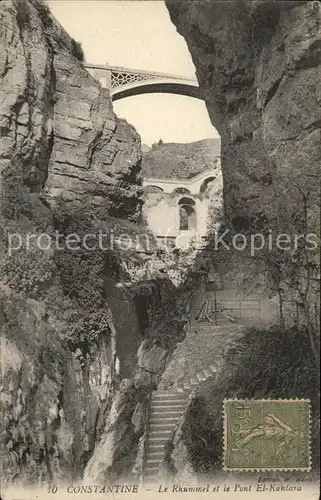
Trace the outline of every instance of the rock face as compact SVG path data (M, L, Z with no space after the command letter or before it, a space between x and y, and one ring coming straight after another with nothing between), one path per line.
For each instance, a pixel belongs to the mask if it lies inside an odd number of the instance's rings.
M72 50L73 41L51 16L49 11L39 0L21 1L1 1L1 47L0 52L1 98L0 118L1 128L1 163L4 182L18 167L22 170L24 184L32 191L41 193L50 205L60 202L70 203L79 208L87 205L100 208L99 215L110 214L137 220L140 212L140 139L133 127L115 117L107 90L102 88L86 71L80 61L75 58Z
M112 370L115 347L110 340L112 335L110 309L104 288L105 268L111 273L119 273L122 259L117 249L109 254L110 261L103 252L57 250L51 239L55 229L84 235L123 224L122 233L132 228L139 233L140 206L140 138L132 127L115 116L109 96L85 70L75 55L75 43L55 20L40 0L4 0L0 5L0 158L1 183L0 216L0 323L2 392L1 445L3 452L3 486L9 483L40 483L55 480L72 480L80 477L104 426L112 393ZM16 240L15 251L9 249L13 233Z
M156 144L149 150L143 154L142 165L142 172L145 178L188 179L208 169L216 169L219 165L220 149L220 138L215 139L207 139L191 143L160 143Z
M55 331L50 328L44 317L46 310L39 302L21 297L18 298L11 293L6 296L1 289L0 308L2 385L1 448L3 452L3 462L2 483L4 488L9 483L22 484L40 484L52 479L60 480L79 476L94 445L96 423L103 401L108 401L109 393L107 382L110 377L110 371L108 367L108 343L102 342L98 348L91 345L91 353L84 357L80 350L72 351L58 339Z
M237 222L243 217L252 230L260 229L264 226L273 227L280 222L279 213L286 214L287 221L293 221L297 230L302 227L304 198L300 188L309 194L309 213L315 212L318 195L316 180L321 157L320 123L321 115L320 89L321 5L316 1L291 2L283 1L267 1L259 2L247 0L230 2L185 1L165 0L172 20L186 40L196 68L197 77L213 124L221 134L225 213L228 221ZM312 217L310 221L314 229L317 225Z

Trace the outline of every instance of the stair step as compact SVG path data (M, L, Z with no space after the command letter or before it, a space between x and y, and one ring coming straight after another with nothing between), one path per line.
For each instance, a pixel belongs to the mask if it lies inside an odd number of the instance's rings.
M180 393L175 390L175 392L163 392L153 391L152 396L152 398L172 398L184 396L184 394Z
M156 420L150 418L148 424L149 424L149 428L154 427L152 428L158 427L162 427L166 429L172 428L176 422L178 418L174 418L168 419L167 418L163 419L160 417L155 421Z
M172 392L168 391L153 391L152 394L152 398L157 397L161 397L159 398L166 397L172 397L181 396L176 391Z
M152 405L184 405L187 400L187 399L185 396L181 398L176 398L178 397L171 399L167 398L166 400L165 398L159 399L152 399L151 404Z
M150 432L153 432L155 429L160 430L171 430L175 427L173 423L169 423L169 424L159 422L161 423L154 424L153 422L151 425L150 423L148 428Z
M158 417L162 416L165 418L163 419L170 418L178 418L182 412L182 409L179 410L169 411L168 410L160 412L161 411L151 411L150 417ZM197 381L196 382L197 384Z
M184 406L186 402L186 398L182 399L164 400L152 400L151 405L151 407L156 407L162 406L166 407L175 406Z
M164 446L162 443L155 441L157 442L148 443L147 448L147 453L154 452L160 452L160 451L164 452Z
M171 424L164 427L162 424L157 424L152 426L149 426L148 430L151 435L153 432L166 432L164 433L172 432L175 426Z
M157 436L149 436L149 443L153 444L153 443L157 442L162 443L166 443L168 441L168 437L161 436L155 435Z
M160 448L159 451L152 451L148 452L148 449L146 454L147 458L152 457L156 457L154 458L161 457L161 459L164 455L164 450L163 452Z
M174 425L176 424L179 419L177 418L179 417L167 417L155 416L157 417L150 418L149 421L150 424L167 423L169 424L170 423Z
M164 438L169 437L171 436L173 431L171 430L154 430L149 433L149 438L151 439L155 437L161 437L163 436Z
M183 392L176 392L175 394L169 395L160 395L162 396L156 395L152 395L152 401L168 401L177 400L183 401L187 396L188 395Z
M158 410L171 411L180 410L184 408L185 407L185 403L184 405L180 404L166 404L162 403L160 404L156 404L156 405L152 403L151 407L151 411L160 411Z

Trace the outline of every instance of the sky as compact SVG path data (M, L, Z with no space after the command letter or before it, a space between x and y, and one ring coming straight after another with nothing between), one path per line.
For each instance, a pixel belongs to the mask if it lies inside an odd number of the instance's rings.
M176 31L175 26L171 23L168 12L163 2L159 0L152 1L86 0L48 0L47 2L53 14L73 38L82 44L86 63L103 64L167 73L185 77L195 77L195 69L184 39ZM169 94L148 94L121 99L113 104L116 114L134 125L142 137L142 142L149 145L161 139L165 142L191 142L206 138L219 136L210 122L204 102L197 99Z

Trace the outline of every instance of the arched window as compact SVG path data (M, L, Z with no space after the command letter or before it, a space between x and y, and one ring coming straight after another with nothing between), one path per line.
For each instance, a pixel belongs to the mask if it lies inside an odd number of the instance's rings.
M200 188L200 194L204 194L207 189L210 183L214 181L216 177L208 177L208 178L204 180Z
M157 186L153 185L149 185L144 187L144 193L162 193L163 191L163 189Z
M190 194L190 192L187 188L181 187L179 187L173 190L173 194Z
M179 229L182 231L191 231L196 230L196 217L195 204L194 200L190 198L185 197L180 199L179 204Z

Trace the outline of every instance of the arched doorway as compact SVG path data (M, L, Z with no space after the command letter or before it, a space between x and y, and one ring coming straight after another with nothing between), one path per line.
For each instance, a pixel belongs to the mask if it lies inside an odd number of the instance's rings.
M196 218L195 201L190 198L184 197L179 200L179 231L196 231Z

